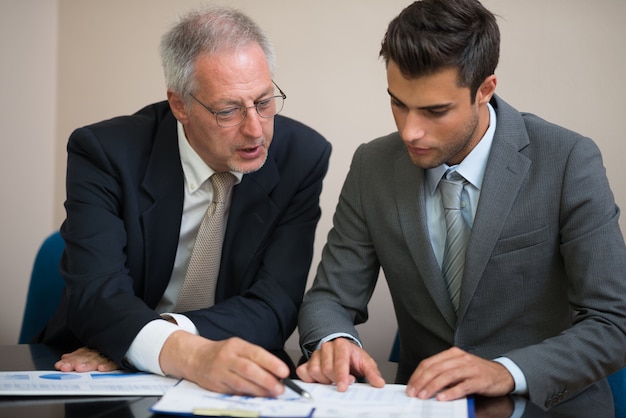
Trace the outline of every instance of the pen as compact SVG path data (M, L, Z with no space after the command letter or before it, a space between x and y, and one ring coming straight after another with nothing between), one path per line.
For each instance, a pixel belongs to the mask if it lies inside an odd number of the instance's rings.
M309 392L308 392L295 383L294 381L288 378L283 378L285 379L280 379L281 383L285 384L284 385L292 390L302 397L306 398L307 399L312 400L312 397Z

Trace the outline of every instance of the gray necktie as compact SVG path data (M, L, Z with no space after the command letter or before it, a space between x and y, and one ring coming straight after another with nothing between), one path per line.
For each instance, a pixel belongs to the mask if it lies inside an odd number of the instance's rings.
M446 283L454 308L458 311L460 295L460 290L464 266L467 242L470 232L469 228L461 213L461 194L466 181L459 173L453 172L448 175L449 179L443 178L440 180L439 187L443 203L445 215L447 232L442 269Z
M229 205L232 187L236 179L230 172L214 173L210 178L213 188L213 199L206 212L198 231L196 239L190 258L185 279L174 312L183 312L205 308L214 305L216 281L219 271L225 226L225 218Z

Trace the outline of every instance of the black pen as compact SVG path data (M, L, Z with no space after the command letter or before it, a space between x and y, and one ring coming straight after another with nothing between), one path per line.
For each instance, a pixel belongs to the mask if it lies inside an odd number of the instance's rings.
M299 395L307 399L312 400L312 396L305 390L298 385L292 380L288 378L283 378L285 379L280 379L281 383L295 392Z

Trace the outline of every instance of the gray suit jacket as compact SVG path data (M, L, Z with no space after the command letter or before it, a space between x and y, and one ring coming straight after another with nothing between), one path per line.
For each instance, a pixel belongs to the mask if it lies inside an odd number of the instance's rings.
M340 196L338 205L313 287L307 294L299 316L301 343L307 349L330 333L343 332L359 337L353 325L367 321L367 307L381 267L388 282L399 327L401 347L397 382L405 383L420 361L454 345L484 358L508 357L520 367L527 380L530 400L546 409L576 394L626 364L626 249L618 223L619 211L612 195L598 148L591 140L531 115L518 112L496 96L491 103L497 114L496 132L487 165L478 206L468 246L458 318L451 303L429 239L424 204L424 170L412 164L397 132L358 147ZM604 398L601 402L611 402L607 384L602 380Z

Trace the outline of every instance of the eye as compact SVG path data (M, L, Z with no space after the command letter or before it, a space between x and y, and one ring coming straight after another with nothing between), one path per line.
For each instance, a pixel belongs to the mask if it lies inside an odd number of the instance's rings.
M270 108L272 104L273 98L267 98L269 99L262 100L257 102L256 105L257 109L262 110Z
M239 112L239 108L235 107L232 108L224 109L216 112L216 116L223 120L228 120L234 118Z
M392 97L391 100L391 105L399 109L406 109L406 107L403 103Z
M427 111L429 115L433 116L434 117L442 117L444 116L448 113L449 109L428 109Z

